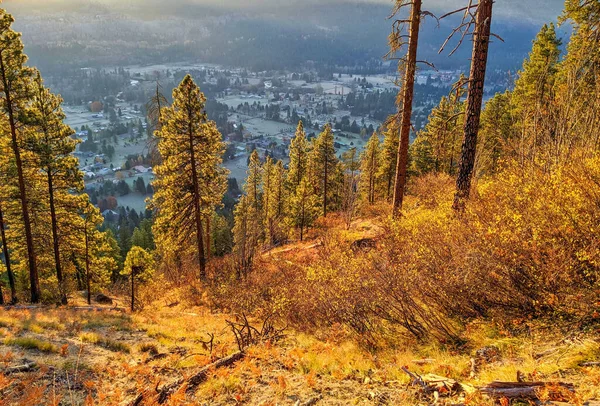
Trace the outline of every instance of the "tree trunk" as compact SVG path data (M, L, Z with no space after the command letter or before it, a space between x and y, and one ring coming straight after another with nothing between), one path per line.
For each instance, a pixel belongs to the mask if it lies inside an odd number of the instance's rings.
M31 303L39 303L41 299L41 294L33 240L33 236L31 228L26 187L23 171L23 165L20 152L20 148L18 144L16 124L11 92L11 87L8 81L4 63L4 58L0 55L0 74L2 78L5 94L5 107L7 112L11 134L11 145L15 158L15 162L17 170L19 190L19 197L21 205L27 248L31 298Z
M455 211L464 211L465 202L469 197L476 152L477 140L480 122L480 116L482 107L490 37L492 18L493 0L481 0L477 9L476 24L473 40L473 50L466 110L466 118L464 128L464 137L458 174L456 184L456 190L453 207Z
M188 130L190 154L192 173L193 190L196 228L197 246L199 258L199 276L202 281L206 281L206 261L203 238L202 216L201 212L199 182L196 164L193 137L193 133L191 123L189 124ZM191 114L189 114L189 119L191 119Z
M6 235L5 230L5 226L2 207L0 207L0 230L6 269L8 274L9 282L11 293L11 304L17 304L16 287L15 280L11 265L9 249L8 250Z
M210 260L211 254L211 219L210 214L207 218L206 233L206 241L207 239L206 246L206 255L207 261Z
M396 173L393 207L393 216L398 217L401 212L407 178L408 154L410 139L411 121L417 58L417 50L418 46L422 0L414 0L411 7L409 42L409 47L406 59L406 70L404 80L402 103L402 119Z
M327 203L328 181L328 162L327 153L325 153L324 164L324 177L323 198L323 207L324 217L328 216L327 215Z
M54 197L53 177L52 177L51 168L47 168L48 170L47 175L49 196L49 200L51 216L54 255L57 277L61 299L61 305L67 305L67 298L64 285L61 265L57 218L56 213Z
M303 200L302 207L301 221L300 228L300 240L302 243L303 239L304 233L305 213L305 203Z
M91 305L91 277L90 270L89 247L89 241L87 225L87 221L86 219L85 230L85 250L86 270L86 274L87 296L87 301L88 305Z

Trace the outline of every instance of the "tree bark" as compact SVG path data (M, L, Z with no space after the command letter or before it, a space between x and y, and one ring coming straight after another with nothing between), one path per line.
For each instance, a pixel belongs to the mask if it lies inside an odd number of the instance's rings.
M87 301L88 305L91 305L91 274L90 270L89 247L89 243L87 219L86 218L85 229L85 250L86 270L86 274L87 296Z
M472 60L470 74L464 130L464 138L462 146L461 159L456 184L456 191L453 205L453 209L458 212L462 212L465 207L465 202L469 199L473 171L475 162L477 141L484 93L484 86L487 64L492 18L493 0L481 0L477 9L475 32L474 32Z
M327 204L328 182L328 161L327 152L325 152L324 163L324 177L323 198L323 207L324 217L328 216L327 215Z
M16 121L13 106L11 85L9 84L4 62L4 56L0 56L0 73L4 88L6 105L5 107L7 112L11 135L11 145L15 159L18 177L19 193L27 248L31 299L31 303L39 303L41 299L41 294L32 232L31 228L26 187L23 171L23 165L17 135Z
M10 253L8 248L6 235L5 230L5 224L4 220L2 207L0 207L0 230L2 243L3 247L3 251L5 262L6 267L9 280L9 284L11 292L11 304L16 304L17 302L16 288L15 279L12 269L10 258Z
M59 292L61 297L61 305L67 305L67 298L64 284L60 257L60 253L57 218L56 213L54 197L53 176L52 178L51 168L47 168L47 176L51 217L53 240L54 257L55 261L56 271L59 288Z
M402 119L396 171L396 176L393 205L393 216L398 217L402 209L404 194L407 178L408 154L410 139L411 124L417 57L422 0L413 0L411 8L409 42L409 47L406 59L406 68L404 80L402 103Z

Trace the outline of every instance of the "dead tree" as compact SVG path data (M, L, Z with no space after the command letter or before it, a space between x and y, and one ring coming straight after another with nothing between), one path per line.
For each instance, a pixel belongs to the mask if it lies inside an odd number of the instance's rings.
M403 43L402 38L406 37L400 34L400 28L403 23L409 23L408 34L408 49L407 54L404 60L405 68L403 87L401 97L399 97L398 104L401 109L402 117L400 131L400 138L396 171L396 175L393 204L393 213L394 217L399 216L402 207L407 177L408 155L410 136L415 77L416 71L419 32L422 14L421 10L422 0L415 0L408 2L397 0L395 12L397 12L405 5L411 5L411 11L409 20L397 20L394 24L393 32L390 36L391 53L397 52Z
M473 6L470 0L468 6L460 10L465 10L465 16L461 25L454 30L442 48L447 44L449 39L458 32L462 33L461 39L454 50L458 48L464 39L469 33L469 29L474 23L473 42L473 49L470 75L468 83L468 91L464 133L459 171L456 182L456 190L453 207L455 211L462 212L469 197L476 154L477 143L484 92L484 88L491 31L493 0L481 0L477 6ZM474 7L475 11L471 12Z

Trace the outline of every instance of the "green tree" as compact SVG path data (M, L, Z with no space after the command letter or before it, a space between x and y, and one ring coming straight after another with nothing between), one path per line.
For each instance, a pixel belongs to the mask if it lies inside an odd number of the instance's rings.
M290 147L289 156L290 160L288 174L288 182L290 193L295 193L295 189L300 183L306 173L308 164L309 144L307 140L302 121L299 121L295 135L291 142Z
M62 305L67 303L67 293L64 283L63 266L61 258L61 234L62 228L59 223L74 223L76 214L73 209L77 201L74 197L73 192L81 192L83 188L83 179L78 160L71 155L75 150L77 143L72 137L74 131L68 126L63 123L65 115L61 107L62 99L52 94L44 85L40 74L36 71L32 103L32 107L29 111L30 115L29 122L35 124L36 134L28 141L28 147L37 158L38 164L46 179L51 221L54 262Z
M162 124L156 134L160 141L158 147L163 163L154 168L157 177L153 184L154 191L153 205L157 210L154 231L158 246L167 251L186 249L198 255L199 275L202 280L206 280L206 255L204 241L203 220L212 213L214 207L221 201L226 189L227 172L221 165L225 147L215 123L207 120L205 109L206 98L188 74L173 92L173 106L162 109ZM195 246L191 247L189 242L192 238L195 242Z
M8 123L8 133L16 170L16 175L18 183L18 199L20 203L20 213L27 252L26 260L29 271L29 279L31 300L34 304L41 300L41 294L32 227L26 181L22 147L27 129L20 120L25 117L31 97L31 80L33 76L33 70L24 66L27 58L23 51L23 47L20 34L12 30L11 26L14 21L13 17L4 10L0 9L0 68L0 111L6 116Z
M338 162L335 152L334 141L334 136L330 125L328 123L314 142L314 148L311 153L312 157L312 162L315 180L317 183L313 185L322 202L322 210L323 216L327 216L328 210L328 204L335 199L335 172Z
M464 105L460 100L460 91L448 98L443 96L438 106L433 109L429 117L428 122L423 130L418 133L411 152L413 156L413 170L421 174L429 172L443 172L453 175L457 168L462 139L461 138L462 124L464 120Z
M478 152L476 162L476 175L481 176L484 174L494 174L498 169L500 161L503 157L519 157L519 143L515 143L513 139L513 127L514 121L511 109L511 93L507 91L504 93L499 93L487 102L481 117L480 141L478 147Z
M367 143L363 152L361 155L360 166L361 174L359 184L359 189L363 199L367 204L371 205L375 203L376 197L377 176L380 159L380 141L377 134L373 132L373 134Z
M320 198L312 192L312 188L309 183L308 179L305 176L296 190L295 194L290 197L289 214L288 220L291 226L299 230L299 237L302 242L303 241L306 230L313 225L314 221L318 218L320 210L319 204Z
M275 166L271 157L267 155L265 162L262 167L263 200L262 208L263 208L262 218L264 219L265 235L265 244L270 247L273 243L274 223L277 212L275 204L277 190L274 186L275 178Z
M381 148L381 156L380 163L377 174L377 181L382 194L388 202L393 198L393 189L398 155L397 153L399 145L399 134L397 130L390 126L384 133L384 139Z
M260 237L262 229L258 219L259 213L247 195L243 195L240 199L234 210L234 226L233 230L234 244L234 252L239 262L238 277L247 274L251 267L255 255L260 243Z
M553 107L556 77L559 65L561 40L557 38L554 24L544 25L534 40L532 50L525 61L516 81L511 100L512 110L512 115L516 120L514 125L515 131L519 136L521 148L521 162L525 159L532 159L538 149L552 138L556 130L556 117Z
M129 276L131 281L131 311L134 311L135 305L135 281L146 283L152 279L154 272L154 259L152 254L146 250L138 246L134 246L129 252L126 258L123 270L120 274Z

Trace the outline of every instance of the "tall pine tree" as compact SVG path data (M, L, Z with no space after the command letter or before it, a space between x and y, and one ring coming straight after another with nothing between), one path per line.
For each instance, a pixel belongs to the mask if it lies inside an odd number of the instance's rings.
M154 232L159 246L168 252L176 248L197 255L200 279L206 280L206 251L204 241L204 219L211 214L214 206L220 202L226 189L226 170L221 166L224 147L221 136L214 122L208 120L205 111L206 98L188 74L173 92L173 106L161 110L162 123L156 134L159 139L158 149L162 158L162 164L155 167L156 179L153 185L155 192L153 204L157 211ZM189 245L190 240L196 241L193 246Z

